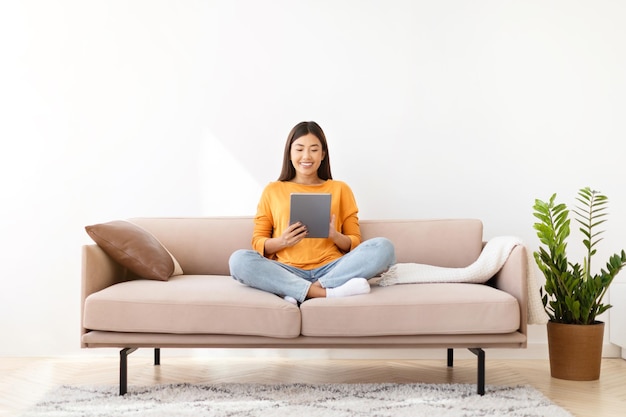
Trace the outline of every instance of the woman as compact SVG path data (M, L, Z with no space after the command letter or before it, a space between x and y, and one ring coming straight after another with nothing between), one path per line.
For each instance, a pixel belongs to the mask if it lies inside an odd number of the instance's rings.
M231 274L235 279L249 286L283 296L286 300L295 304L309 298L322 297L342 297L369 293L370 287L367 280L387 270L395 261L394 245L386 238L375 238L361 243L361 238L356 201L351 190L346 183L332 179L327 142L321 127L316 122L301 122L291 130L285 146L282 171L278 180L269 184L264 190L258 205L252 240L253 250L239 250L232 254L229 262ZM328 238L307 238L307 227L299 222L289 225L290 203L290 193L331 193L331 218Z

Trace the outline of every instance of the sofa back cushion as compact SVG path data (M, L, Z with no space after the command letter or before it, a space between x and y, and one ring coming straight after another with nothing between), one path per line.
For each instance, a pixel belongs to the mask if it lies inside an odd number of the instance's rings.
M251 249L251 240L253 229L253 217L217 217L195 218L189 217L187 218L134 218L129 220L150 231L172 254L178 261L184 272L189 275L230 275L228 261L231 254L238 249Z
M483 228L482 221L475 219L429 219L425 220L360 220L362 237L363 241L375 237L386 237L394 243L398 263L419 263L444 267L458 268L465 267L476 261L481 252L483 245Z
M178 261L186 274L195 275L229 275L228 259L236 249L250 249L253 226L253 216L243 217L170 218L134 218L129 220L149 231L167 248ZM436 219L434 220L360 220L363 241L375 237L386 237L394 243L397 261L402 263L411 262L450 267L466 267L477 259L482 249L482 221L474 219Z

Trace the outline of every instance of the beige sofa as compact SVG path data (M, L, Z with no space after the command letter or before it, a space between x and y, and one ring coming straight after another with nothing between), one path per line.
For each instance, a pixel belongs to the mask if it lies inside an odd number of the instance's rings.
M253 226L252 217L219 217L215 218L136 218L129 221L153 234L178 262L184 274L172 276L165 280L139 279L109 256L99 244L84 245L82 253L82 348L120 347L120 396L127 392L127 356L138 348L155 348L155 364L160 364L160 348L346 348L365 349L388 348L446 348L448 355L448 366L452 366L454 348L468 348L478 356L477 392L482 395L485 388L485 348L525 348L527 341L527 319L526 248L517 246L498 273L485 284L444 283L377 286L375 277L370 294L337 299L309 299L298 307L275 295L244 286L229 276L228 258L235 249L249 248ZM437 220L361 220L362 238L388 237L394 243L398 263L420 263L459 268L473 264L484 246L481 221L472 219Z

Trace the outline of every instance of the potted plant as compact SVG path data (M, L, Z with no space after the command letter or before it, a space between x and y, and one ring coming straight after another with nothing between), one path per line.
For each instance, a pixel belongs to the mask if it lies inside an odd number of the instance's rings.
M569 211L565 204L555 202L556 194L552 195L547 203L538 199L534 203L534 216L540 221L533 225L541 244L533 256L546 281L544 287L540 290L544 307L549 317L549 321L547 326L551 375L556 378L574 380L595 380L599 378L604 330L604 323L597 320L597 316L609 309L612 305L602 302L608 289L615 277L626 264L626 254L624 250L609 257L606 267L597 272L592 273L592 261L604 230L598 231L597 227L606 222L608 198L604 195L587 187L579 190L576 200L578 204L573 211L582 236L582 243L586 252L581 263L569 261L567 253L567 239L570 234L570 224Z

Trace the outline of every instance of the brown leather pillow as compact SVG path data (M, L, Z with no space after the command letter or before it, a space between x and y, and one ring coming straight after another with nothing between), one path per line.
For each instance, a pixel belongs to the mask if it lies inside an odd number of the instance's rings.
M154 236L144 229L128 221L111 221L111 222L86 226L85 228L90 237L113 259L140 277L148 279L166 281L175 273L177 262L165 247Z

